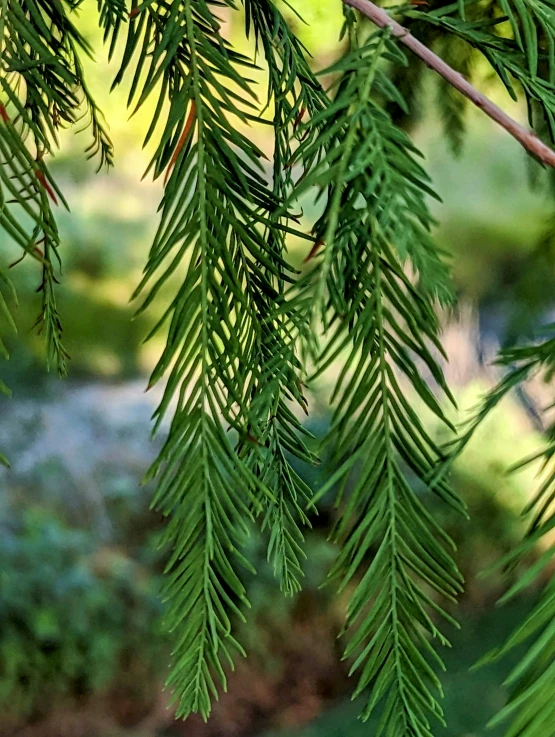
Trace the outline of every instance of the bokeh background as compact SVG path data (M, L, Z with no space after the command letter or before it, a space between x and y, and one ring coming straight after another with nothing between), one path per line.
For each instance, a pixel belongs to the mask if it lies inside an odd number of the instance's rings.
M42 339L32 329L38 311L36 270L25 261L10 272L19 293L18 336L6 335L12 358L2 365L2 375L14 391L14 398L0 400L0 445L14 466L0 472L0 736L5 737L353 737L372 735L372 726L356 722L358 705L349 701L348 664L341 661L340 629L345 600L321 584L336 552L326 539L335 512L327 498L308 535L305 591L293 600L282 599L265 559L263 539L253 535L247 553L259 573L247 580L252 609L248 625L240 633L250 657L239 664L210 721L174 722L163 687L170 648L159 627L163 606L157 595L165 552L157 546L163 520L149 509L152 487L138 485L161 440L150 438L149 420L159 395L145 392L146 378L160 349L160 339L142 343L164 302L134 321L129 297L138 280L155 226L160 185L140 178L149 160L140 143L150 121L148 104L129 120L125 88L108 93L117 62L109 66L97 30L94 3L85 3L78 24L99 50L96 63L87 63L91 88L107 116L117 154L115 171L98 173L82 154L87 134L66 136L53 168L71 206L71 213L59 212L64 270L59 296L72 375L64 382L45 372ZM452 256L458 304L453 314L445 316L445 342L451 361L446 370L464 413L500 376L491 361L500 344L528 334L535 323L553 318L555 274L554 199L515 143L474 110L468 110L466 142L458 159L445 141L433 78L423 75L421 106L415 118L404 121L421 147L443 204L435 204L438 243ZM508 476L508 466L538 444L541 428L537 411L549 402L545 387L532 385L495 410L454 468L454 484L469 506L472 520L463 522L435 509L459 544L459 562L468 584L457 613L463 629L451 633L454 648L446 653L445 705L450 737L485 736L485 723L505 699L502 682L510 661L469 674L469 667L489 648L500 642L533 604L536 590L501 610L494 603L509 583L496 573L484 578L479 574L517 542L525 527L519 513L533 490L533 469ZM320 69L339 52L340 2L296 0L307 26L282 6ZM312 399L311 431L321 437L328 421L325 398L331 376L319 383ZM475 70L483 89L518 118L524 116L475 60ZM248 52L238 13L226 20L229 36ZM291 242L291 258L300 264L305 246ZM0 234L0 244L11 262L12 246ZM310 483L317 484L315 470L300 469ZM261 147L271 151L271 140L258 131Z

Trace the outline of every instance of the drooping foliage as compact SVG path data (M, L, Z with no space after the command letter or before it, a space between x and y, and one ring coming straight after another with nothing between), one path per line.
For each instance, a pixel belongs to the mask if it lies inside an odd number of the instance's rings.
M553 338L506 350L499 359L508 374L490 395L475 422L446 450L428 432L427 414L455 433L451 418L454 401L444 378L439 311L452 301L448 261L434 242L429 200L435 195L419 153L403 127L419 98L423 68L387 30L376 30L345 6L342 55L319 74L285 18L294 8L269 0L155 0L97 0L98 20L111 56L120 58L113 84L130 83L128 104L132 113L151 98L155 110L144 140L155 150L146 172L164 181L158 228L135 297L142 312L162 296L167 307L150 335L163 334L166 342L148 386L164 380L163 397L155 415L155 431L170 417L167 437L146 479L156 479L155 505L167 519L166 626L175 644L169 680L180 717L199 711L205 719L241 648L234 626L249 608L240 572L247 564L241 549L255 524L267 537L269 558L284 594L293 596L302 586L303 531L322 494L337 490L338 521L333 534L340 550L327 584L349 592L344 634L346 655L358 677L355 693L366 695L362 718L378 713L378 737L426 737L442 719L439 645L449 644L444 629L456 625L450 609L463 588L452 541L429 512L426 501L431 493L465 516L465 506L449 486L446 468L469 440L480 419L509 391L535 371L553 375ZM0 0L0 223L21 255L37 262L41 300L37 324L45 335L49 363L65 374L67 358L56 301L61 246L53 210L65 201L48 168L61 127L88 127L92 139L85 153L104 167L113 164L113 151L104 121L87 86L81 58L93 52L74 24L74 15L87 0ZM468 78L480 54L514 98L526 100L530 122L544 137L555 137L555 11L549 0L463 0L454 4L420 2L389 9L395 18ZM554 718L555 595L550 584L533 614L496 655L534 637L529 653L510 677L511 699L497 719L506 720L511 737L541 735ZM309 384L332 366L338 375L331 399L333 418L325 443L324 483L315 496L298 474L299 463L318 464L318 450L303 425ZM528 536L506 564L512 565L553 528L553 430L549 429L540 456L545 463ZM452 147L462 149L466 103L441 79L436 97ZM253 54L239 53L228 40L226 22L241 17ZM2 262L0 305L5 324L12 326L13 289ZM507 595L512 596L547 569L554 549L547 547L543 556ZM307 257L300 273L291 266L287 251L290 237L305 240ZM257 144L255 131L271 126L274 143L271 160ZM315 197L319 215L308 225L303 218L302 203Z
M329 180L326 208L315 229L326 243L317 272L319 289L325 288L322 316L329 335L319 356L320 372L339 354L347 356L331 399L336 408L328 441L332 447L330 470L342 493L354 469L356 476L334 535L343 548L330 575L344 589L358 572L360 577L349 604L345 631L350 638L344 655L356 656L351 671L360 670L356 695L372 684L364 717L369 716L384 696L383 723L396 734L428 734L430 713L441 717L441 708L432 691L441 687L427 659L438 660L428 636L447 642L428 612L430 603L437 613L451 619L429 595L428 586L449 600L462 590L460 576L445 546L451 543L423 507L420 495L407 481L407 469L426 486L441 453L407 399L409 387L435 415L448 424L440 403L415 365L419 358L442 392L450 396L439 365L430 348L440 349L438 322L428 300L432 290L446 290L442 262L430 239L430 217L424 197L430 190L426 174L415 160L415 148L372 97L373 90L385 100L398 97L378 62L388 54L402 65L406 61L389 39L376 32L359 45L352 15L348 20L352 50L327 72L340 74L333 110L324 110L321 137L330 136L327 151L300 186L304 189ZM434 489L449 505L463 507L444 481ZM418 270L417 284L412 283L402 268L408 258Z

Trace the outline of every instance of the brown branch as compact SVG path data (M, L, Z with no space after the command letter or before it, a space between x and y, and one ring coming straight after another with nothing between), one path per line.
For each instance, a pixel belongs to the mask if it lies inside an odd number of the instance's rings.
M384 9L378 7L369 0L343 0L344 3L358 10L380 28L389 28L394 36L421 59L426 65L441 76L517 140L530 154L549 166L555 167L555 152L541 141L537 135L514 120L488 98L473 87L461 74L457 72L417 39L405 28L390 17Z

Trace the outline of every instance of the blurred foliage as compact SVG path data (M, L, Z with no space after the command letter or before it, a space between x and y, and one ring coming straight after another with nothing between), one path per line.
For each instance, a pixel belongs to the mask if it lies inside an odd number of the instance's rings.
M133 687L142 691L141 697L148 699L152 681L160 669L160 641L153 640L152 635L157 629L160 612L157 577L117 550L95 550L94 538L85 530L72 529L48 511L31 508L20 514L14 512L1 523L0 552L0 620L2 624L0 638L0 698L2 717L40 715L49 709L54 702L115 687L123 678L132 679Z

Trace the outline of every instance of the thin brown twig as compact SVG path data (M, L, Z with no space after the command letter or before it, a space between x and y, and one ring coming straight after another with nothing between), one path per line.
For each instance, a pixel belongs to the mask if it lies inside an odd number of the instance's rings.
M376 25L381 28L389 28L394 36L421 59L426 65L441 76L517 140L530 154L545 164L555 168L555 151L542 142L534 132L524 127L514 120L487 97L477 90L459 73L452 68L432 51L417 39L404 27L390 17L384 9L378 7L370 0L342 0L345 4L356 9L367 17Z

